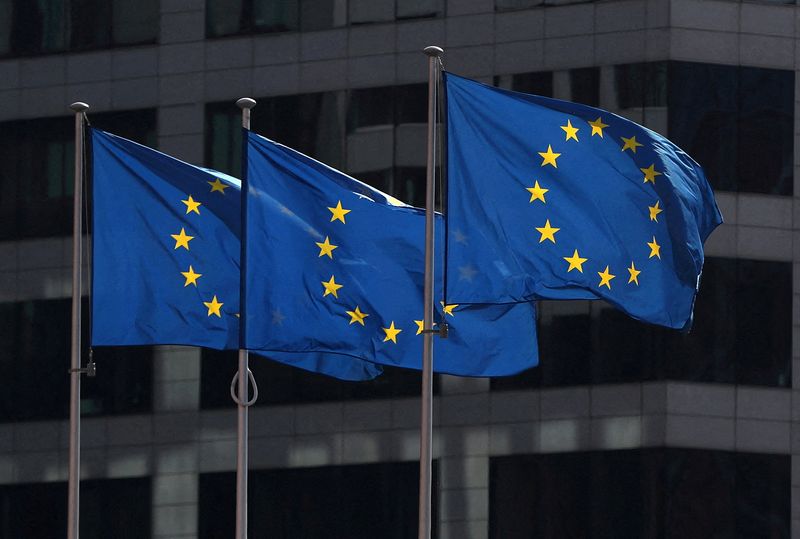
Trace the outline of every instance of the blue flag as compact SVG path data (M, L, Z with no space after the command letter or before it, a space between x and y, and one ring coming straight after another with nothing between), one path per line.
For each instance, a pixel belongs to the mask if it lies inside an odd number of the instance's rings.
M420 369L422 345L424 246L424 211L406 205L311 158L252 133L247 133L245 306L244 341L249 349L303 352L332 352L382 364ZM476 306L438 305L437 320L446 320L450 328L449 338L435 340L434 371L471 376L511 375L538 363L533 304ZM443 238L443 222L438 218L439 246ZM442 266L440 257L436 272L441 282ZM435 297L442 298L440 286Z
M448 250L448 301L463 303L500 303L547 299L605 299L636 319L673 328L688 328L704 259L703 242L722 220L711 189L700 166L674 144L653 131L607 111L564 101L502 90L446 73L448 152Z
M200 346L218 349L239 349L239 331L241 194L240 181L220 173L196 167L130 141L92 128L93 182L93 222L92 345L149 345L170 344ZM340 356L309 353L304 355L269 353L270 358L301 368L350 380L372 379L382 371L378 365Z

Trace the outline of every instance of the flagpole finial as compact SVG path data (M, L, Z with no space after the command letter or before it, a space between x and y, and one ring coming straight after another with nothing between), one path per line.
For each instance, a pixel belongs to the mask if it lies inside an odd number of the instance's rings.
M69 107L70 109L76 113L79 113L87 110L91 107L89 105L83 102L73 102Z
M242 109L251 109L256 106L256 101L251 98L244 97L237 100L236 103L237 106Z
M440 57L443 53L444 52L442 48L437 46L428 46L423 49L424 53L429 56L434 57Z

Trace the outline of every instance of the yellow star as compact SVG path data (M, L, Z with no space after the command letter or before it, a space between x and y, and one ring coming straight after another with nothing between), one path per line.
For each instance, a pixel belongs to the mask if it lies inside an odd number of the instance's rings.
M336 283L335 282L333 274L328 282L324 282L323 280L322 284L325 289L323 296L324 297L331 294L336 298L338 298L338 290L344 286Z
M180 272L185 277L186 281L185 282L184 287L188 286L189 284L193 284L196 288L197 284L197 279L203 275L195 272L190 264L188 272Z
M601 117L599 117L594 121L590 121L588 122L592 129L591 136L598 135L603 139L603 129L609 126L603 123Z
M172 234L171 236L176 242L174 249L178 249L179 247L183 247L187 250L189 250L189 243L195 236L190 236L185 234L185 229L182 227L179 234Z
M329 238L327 235L323 243L315 242L320 249L319 258L326 255L332 259L332 251L339 246L334 245L329 242Z
M648 242L647 244L650 248L651 250L650 254L648 258L652 258L654 256L658 257L660 260L660 246L656 241L655 237L653 235L653 239L652 243Z
M215 294L210 302L203 302L208 309L208 315L209 317L213 314L221 318L220 309L223 303L219 303Z
M459 306L459 304L457 304L445 305L444 301L440 301L443 311L446 315L454 316L453 310Z
M187 216L190 212L194 212L199 215L200 215L199 209L198 209L201 204L200 202L195 202L191 195L190 195L187 200L181 200L187 207L186 212Z
M548 145L548 148L546 152L538 152L543 159L541 166L543 167L549 164L556 168L557 167L556 159L562 154L553 152L551 145Z
M559 228L552 227L548 219L543 227L536 227L536 229L541 235L539 242L540 244L547 239L554 243L556 243L554 235L561 229Z
M532 203L536 200L540 200L544 203L546 203L544 195L550 190L545 188L540 187L539 183L540 182L536 181L534 186L530 188L526 188L531 194L530 201L528 201Z
M629 149L635 154L637 148L644 145L636 141L636 136L629 137L631 138L619 137L623 140L624 144L621 150L622 151Z
M391 341L397 344L397 335L403 330L395 328L393 320L388 328L382 328L386 335L383 342Z
M575 249L572 257L563 257L569 264L567 272L577 269L579 272L583 273L582 264L587 261L587 258L583 258L579 256L577 249Z
M345 215L352 210L344 209L341 204L339 200L336 207L328 207L332 214L331 222L338 220L345 224Z
M655 185L655 177L663 174L654 170L654 164L652 164L647 168L639 168L644 174L644 183L647 183L649 181Z
M231 186L221 182L219 178L215 178L213 182L208 181L207 183L211 186L211 192L215 192L215 191L219 192L224 195L224 190Z
M641 270L637 270L634 264L632 260L631 267L626 269L629 271L630 277L628 283L634 282L637 286L639 285L638 278L638 276L641 272Z
M650 216L650 220L653 221L658 222L657 219L657 215L663 211L659 206L659 201L657 201L654 206L648 206Z
M358 305L353 311L345 311L351 317L350 324L352 324L356 322L361 324L363 326L365 325L364 320L369 314L361 312Z
M424 328L424 320L414 320L414 321L417 326L417 330L416 335L420 335L423 332ZM433 328L435 328L437 324L433 322Z
M616 276L609 273L609 266L607 266L603 272L598 272L598 275L602 278L598 286L599 287L606 286L609 290L611 289L610 282Z
M570 122L569 118L566 126L560 126L562 130L564 130L566 134L566 141L573 139L578 142L577 133L580 128L576 128L571 125L571 120Z

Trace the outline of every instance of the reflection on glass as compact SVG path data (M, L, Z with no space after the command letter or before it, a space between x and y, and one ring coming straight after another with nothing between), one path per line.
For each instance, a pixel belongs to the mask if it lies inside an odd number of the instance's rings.
M739 259L707 258L695 307L694 326L688 334L637 322L604 302L568 301L539 301L539 338L540 366L513 377L492 379L492 390L604 383L622 383L652 380L671 380L789 387L791 383L791 263Z
M249 526L265 536L276 539L327 539L332 537L355 538L407 539L416 535L418 515L417 496L419 471L417 462L386 462L375 464L268 470L250 470L249 486L251 490ZM199 485L199 536L204 537L224 537L235 525L235 475L231 473L201 474ZM438 466L434 460L432 498L432 521L438 522ZM439 536L435 525L431 537Z
M490 495L489 538L524 539L558 537L600 537L631 538L654 537L700 539L715 537L750 538L755 537L788 538L790 521L790 457L785 455L769 455L672 448L507 456L490 458Z
M126 539L145 539L151 537L152 483L150 478L128 478L124 479L81 480L81 502L80 536L89 539L105 539L110 537ZM63 537L67 526L67 484L63 482L51 483L0 485L0 533L6 538L46 538Z
M0 395L0 422L66 418L68 413L69 378L63 375L69 364L69 338L71 299L0 303L0 372L8 386ZM152 347L103 347L95 350L94 357L97 364L97 378L85 378L82 387L81 402L82 414L89 415L144 413L151 410L152 396ZM82 357L88 357L89 327L88 318L82 324L84 349ZM88 306L85 302L83 312L88 313Z

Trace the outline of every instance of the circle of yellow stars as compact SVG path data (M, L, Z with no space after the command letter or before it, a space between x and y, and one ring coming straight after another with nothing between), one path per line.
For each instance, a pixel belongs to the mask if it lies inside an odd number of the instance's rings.
M331 274L327 281L320 281L323 288L322 293L323 298L330 296L339 300L339 291L346 287L341 282L337 282L335 274ZM342 206L342 201L338 200L334 206L327 206L327 210L331 213L330 222L333 223L338 221L344 225L348 225L347 216L353 211ZM332 242L330 235L326 235L323 241L314 241L319 250L318 258L326 257L330 260L336 260L334 251L340 247ZM348 325L354 324L366 327L365 321L371 314L363 311L360 305L356 305L350 310L344 311L348 318ZM381 327L383 334L383 341L398 344L398 337L405 329L397 326L395 320L390 320L388 327ZM454 317L454 311L459 305L455 304L446 305L441 301L443 315ZM424 326L424 320L413 320L416 327L416 335L422 334Z
M547 218L543 225L534 229L539 233L538 244L546 242L557 244L556 234L562 229L553 225ZM533 186L526 188L530 196L529 204L541 203L547 205L546 194L551 190L546 186L541 184L539 179L534 179ZM584 273L583 265L590 259L580 255L578 249L574 247L572 255L562 257L567 264L566 273L574 272ZM564 143L580 142L579 133L582 129L577 119L574 126L571 118L567 118L565 125L558 126L564 133ZM537 152L541 159L540 168L549 167L558 168L558 160L563 154L555 151L550 143L546 150ZM617 276L612 272L610 265L606 265L603 271L597 272L598 277L597 288L612 289L612 282ZM638 167L643 175L643 183L656 185L657 178L664 174L656 169L656 164L652 163L647 167ZM609 127L600 115L597 119L586 122L591 130L589 137L604 138L604 130ZM645 146L633 135L629 137L621 137L621 151L636 154L638 148ZM654 234L651 241L645 242L649 250L648 259L656 258L661 261L661 247ZM650 222L659 223L659 215L664 211L660 201L656 198L653 205L647 207ZM631 261L630 267L626 268L628 275L627 284L639 285L639 277L643 271L635 266L635 261Z

